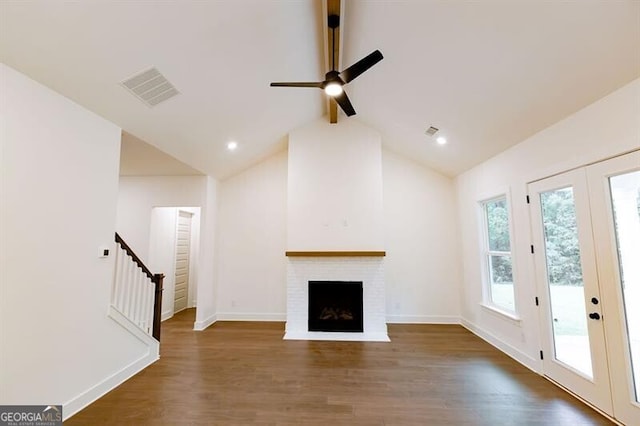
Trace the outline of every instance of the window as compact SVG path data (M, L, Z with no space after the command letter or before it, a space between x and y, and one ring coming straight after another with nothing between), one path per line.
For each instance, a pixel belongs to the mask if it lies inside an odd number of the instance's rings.
M488 305L496 307L509 313L516 314L513 277L508 205L506 196L502 196L481 203L484 217L484 250L485 278L485 301Z

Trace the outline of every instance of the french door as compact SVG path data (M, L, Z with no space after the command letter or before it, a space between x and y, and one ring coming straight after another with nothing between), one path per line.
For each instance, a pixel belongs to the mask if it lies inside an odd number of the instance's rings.
M543 366L545 375L571 390L609 414L613 414L609 383L608 363L606 353L602 306L595 260L595 251L591 230L591 219L585 169L579 169L530 184L529 188L537 284L541 309L541 323L543 331Z
M529 184L532 230L543 342L543 364L544 374L622 422L631 425L640 418L640 152L635 152Z
M602 292L605 319L604 324L607 343L613 402L614 417L627 425L640 424L640 150L632 153L593 165L587 168L587 175L592 211L593 229L600 287Z

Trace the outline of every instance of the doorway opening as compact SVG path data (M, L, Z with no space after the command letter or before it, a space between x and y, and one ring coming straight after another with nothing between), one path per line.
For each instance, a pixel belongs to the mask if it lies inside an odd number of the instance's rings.
M533 182L528 185L536 274L540 307L544 374L618 420L630 424L640 417L640 344L639 310L640 268L637 261L640 255L640 150Z
M200 236L200 207L154 207L151 214L149 259L153 269L165 271L164 287L162 305L162 321L167 320L177 313L183 310L196 307Z

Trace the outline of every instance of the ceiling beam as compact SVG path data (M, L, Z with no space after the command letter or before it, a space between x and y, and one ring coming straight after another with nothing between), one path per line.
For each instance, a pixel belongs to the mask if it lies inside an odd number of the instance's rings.
M324 0L325 6L323 10L327 12L324 15L325 40L326 40L325 48L326 56L325 56L327 72L332 70L332 64L336 71L341 69L341 55L343 14L344 2L340 0ZM338 107L336 102L332 97L328 97L329 122L333 124L337 123L338 113ZM331 15L337 15L340 20L339 26L333 32L328 26L328 17ZM335 33L336 41L332 40Z

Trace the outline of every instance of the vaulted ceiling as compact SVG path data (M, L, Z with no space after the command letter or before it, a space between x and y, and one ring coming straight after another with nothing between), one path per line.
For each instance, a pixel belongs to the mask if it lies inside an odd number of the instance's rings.
M320 0L113 1L87 2L3 0L0 4L0 60L122 127L127 132L155 146L196 169L223 179L285 147L288 131L318 119L327 113L325 95L321 90L269 88L270 81L319 81L325 76L322 4ZM456 175L550 125L640 76L640 1L547 2L534 0L465 2L447 1L346 0L342 25L342 64L344 68L377 48L386 58L346 87L357 114L354 118L381 131L385 146L450 176ZM178 89L181 94L150 109L120 85L121 80L154 66ZM433 124L450 142L441 147L423 132ZM239 148L231 153L226 148L228 140L238 141Z

